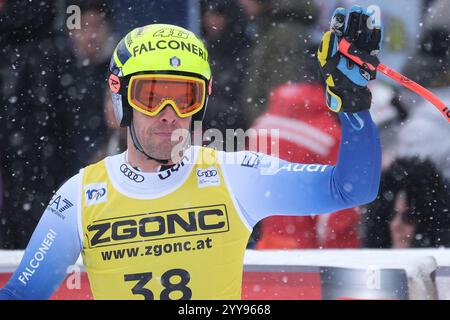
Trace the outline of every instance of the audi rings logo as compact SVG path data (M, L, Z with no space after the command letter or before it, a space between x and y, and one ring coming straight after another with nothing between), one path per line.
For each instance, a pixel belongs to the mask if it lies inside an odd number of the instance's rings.
M197 176L200 177L213 177L218 175L217 170L213 169L209 169L211 170L197 170Z
M218 172L216 167L210 167L202 169L198 168L196 171L198 181L198 187L201 188L217 186L220 186L220 175L218 175Z
M137 183L140 183L144 181L144 176L137 173L131 170L126 164L122 164L120 168L120 170L123 174L125 176L131 180Z

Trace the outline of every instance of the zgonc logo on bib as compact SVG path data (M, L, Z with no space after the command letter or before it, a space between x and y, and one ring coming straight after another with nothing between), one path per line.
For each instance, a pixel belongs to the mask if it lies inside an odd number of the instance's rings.
M145 214L111 219L107 220L95 221L87 227L90 248L107 246L138 242L194 236L205 234L228 232L229 228L228 214L225 204L211 206L187 208L158 212L150 212Z

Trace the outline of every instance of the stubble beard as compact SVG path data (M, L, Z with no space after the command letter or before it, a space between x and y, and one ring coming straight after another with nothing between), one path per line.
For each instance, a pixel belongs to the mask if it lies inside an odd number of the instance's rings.
M181 141L185 140L184 144L187 146L185 137L189 133L185 132L181 137L179 134L173 134L170 136L160 136L155 133L156 132L165 130L174 133L174 131L181 128L169 128L165 128L161 130L163 128L150 128L145 131L145 137L142 144L145 152L154 158L164 160L172 160L172 162L178 162L178 156L173 154L176 146L178 150Z

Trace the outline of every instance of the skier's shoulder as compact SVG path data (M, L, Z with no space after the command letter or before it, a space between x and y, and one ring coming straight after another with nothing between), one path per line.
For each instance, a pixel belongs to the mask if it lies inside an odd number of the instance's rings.
M64 196L66 197L73 198L77 193L78 188L79 188L82 177L82 175L81 170L77 173L65 181L59 188L54 195L53 198L60 196Z
M124 151L124 152L112 155L107 156L101 159L94 160L94 161L81 169L80 172L86 171L88 169L96 168L102 166L104 166L106 162L114 162L119 161L123 162L123 160L125 157L126 151Z
M109 160L123 157L123 153L115 155L109 156L102 159L92 163L82 168L75 174L68 179L62 184L57 193L71 193L75 194L75 191L79 189L81 185L82 179L83 181L83 176L87 170L91 171L104 165L105 161Z

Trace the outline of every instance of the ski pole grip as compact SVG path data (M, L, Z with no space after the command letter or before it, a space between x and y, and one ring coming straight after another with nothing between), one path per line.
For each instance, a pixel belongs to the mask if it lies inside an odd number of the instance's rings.
M367 69L371 71L376 71L377 69L375 66L369 63L364 61L359 57L355 54L357 50L353 47L352 47L350 42L344 38L339 42L339 51L345 56L351 60L358 65L365 69Z

